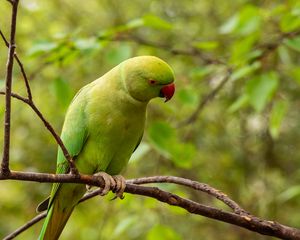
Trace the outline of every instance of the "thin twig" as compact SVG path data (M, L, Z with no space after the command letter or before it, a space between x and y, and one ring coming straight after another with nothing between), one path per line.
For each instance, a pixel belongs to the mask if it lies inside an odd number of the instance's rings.
M28 79L25 69L23 65L16 52L14 52L14 56L20 68L20 70L22 74L25 84L27 92L28 99L31 101L32 101L32 95L31 90ZM9 47L9 44L3 33L0 28L0 34L2 38L5 43L6 46Z
M258 218L249 214L242 214L232 213L212 207L204 205L162 190L156 187L148 187L131 184L131 182L140 182L147 183L146 177L140 180L136 179L126 181L126 185L125 192L154 198L170 205L180 207L193 214L201 215L206 217L235 225L258 233L283 239L300 240L300 230L283 225L279 223ZM81 175L79 179L72 175L63 174L59 175L51 174L25 173L12 171L10 177L4 177L5 179L9 179L44 182L48 182L49 180L52 182L68 182L81 183L99 186L100 185L104 186L104 181L95 176ZM5 239L12 239L19 234L27 229L47 215L43 214L36 217L6 237ZM164 178L168 183L172 177L160 176L148 178L149 182L161 182ZM98 195L101 191L99 189L85 195L80 201L80 203ZM186 179L187 183L192 180Z
M68 151L63 143L61 139L49 122L48 122L40 111L36 106L33 101L31 101L15 93L12 93L11 96L25 103L31 107L32 109L38 116L44 124L45 126L52 135L56 141L59 146L60 146L62 150L64 155L69 162L70 170L71 173L75 175L78 175L78 171L75 165L74 161L70 155ZM0 95L5 95L5 93L4 91L0 91Z
M2 239L4 240L9 240L13 239L26 230L41 220L46 217L47 213L48 212L43 212L36 216L25 224L20 227L13 232L8 235L7 236Z
M29 100L28 99L21 96L17 94L12 92L11 95L11 97L15 98L27 104L29 104ZM5 95L5 92L4 91L0 91L0 95Z
M14 59L14 54L16 46L15 45L16 24L18 5L18 0L16 0L12 2L12 12L10 32L10 36L8 53L8 57L6 71L6 83L5 94L6 92L5 101L5 108L4 131L4 135L3 154L1 166L1 170L2 174L9 174L10 171L9 166L9 161L10 139L11 116L11 97L12 79L12 75Z
M71 174L78 175L79 173L75 165L75 163L73 159L70 155L64 144L59 136L49 122L48 122L40 111L33 102L29 102L28 104L38 116L41 119L45 126L50 132L55 139L57 143L60 147L64 155L69 163L70 171Z
M174 176L157 176L153 177L146 177L125 181L128 183L140 185L140 184L157 183L172 183L181 185L189 187L206 193L218 199L223 202L232 209L235 213L240 214L249 214L244 209L239 206L236 202L231 199L225 194L219 190L212 187L207 184L198 182L183 178Z

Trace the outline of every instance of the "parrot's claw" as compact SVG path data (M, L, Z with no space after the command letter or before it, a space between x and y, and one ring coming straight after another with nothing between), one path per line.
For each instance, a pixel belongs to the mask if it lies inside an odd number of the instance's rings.
M114 198L111 200L113 200L117 198L123 199L124 198L123 194L126 187L126 184L125 179L123 176L119 175L112 176L104 172L100 172L95 174L94 175L94 176L99 177L104 180L104 186L100 194L102 196L106 195L111 189L112 191L112 192L116 194ZM87 185L87 190L90 190L91 187Z
M124 199L124 195L123 194L126 187L126 182L124 177L120 175L116 175L114 176L113 177L113 178L115 182L115 187L111 190L117 195L112 199L121 198L119 199Z
M101 178L102 178L104 182L104 186L102 190L99 195L104 196L111 190L109 189L114 189L116 184L114 178L110 175L104 172L99 172L93 175Z

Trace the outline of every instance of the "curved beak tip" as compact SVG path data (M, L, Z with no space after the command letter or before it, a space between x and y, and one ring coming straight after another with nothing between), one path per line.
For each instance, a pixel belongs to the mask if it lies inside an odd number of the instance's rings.
M170 84L169 84L165 86L161 89L161 92L164 98L165 98L165 102L169 101L173 96L175 91L175 85L176 84L172 83Z

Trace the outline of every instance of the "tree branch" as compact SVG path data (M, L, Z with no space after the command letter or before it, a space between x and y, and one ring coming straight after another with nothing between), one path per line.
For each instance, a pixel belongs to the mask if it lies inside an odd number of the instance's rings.
M32 95L29 83L28 78L25 71L24 67L16 52L14 52L14 57L16 60L18 64L24 80L25 82L26 87L27 91L28 98L31 102L32 100ZM9 43L5 37L3 33L0 28L0 35L2 38L6 46L9 47Z
M207 185L187 179L179 178L171 176L156 176L152 177L128 180L126 182L125 192L137 195L141 195L154 198L160 201L173 206L177 206L182 208L193 214L201 215L210 218L235 225L265 235L272 236L283 239L300 240L300 230L286 226L276 222L264 220L249 214L243 210L238 213L233 213L212 207L204 205L168 192L162 190L156 187L150 187L140 186L132 183L144 184L149 183L162 183L162 182L179 184L190 187L202 191L201 188L210 189L210 191L204 191L219 199L213 191L219 191ZM103 187L104 183L104 179L94 176L84 175L76 176L68 174L52 174L30 173L11 171L9 176L0 175L0 179L7 179L31 181L44 182L69 182L86 184ZM13 238L33 225L46 216L46 214L42 213L3 239L13 239ZM85 195L79 202L83 202L98 195L102 191L98 189ZM235 203L240 208L239 206Z
M130 180L125 181L131 184L141 185L139 184L156 183L172 183L181 185L189 187L196 190L204 192L218 199L224 203L229 207L237 214L249 214L245 210L240 207L236 202L231 199L225 194L219 190L216 189L204 183L201 183L188 179L172 176L157 176L153 177L147 177Z
M47 213L48 212L44 212L33 218L33 219L29 221L25 224L17 229L16 230L5 237L4 236L3 240L9 240L13 239L23 232L25 231L32 226L41 220L46 217Z
M78 175L78 171L75 165L74 161L68 152L68 151L63 143L61 139L49 122L48 122L40 111L36 106L33 101L30 100L19 95L15 93L11 93L11 96L25 103L31 107L32 109L38 116L44 124L45 126L52 135L56 141L59 146L60 146L62 150L64 155L69 162L70 170L71 173L75 175ZM3 91L0 91L0 95L5 95L7 94Z
M8 58L6 68L6 86L5 91L6 95L5 102L5 108L4 131L4 136L3 153L1 166L1 170L2 174L8 174L10 170L9 167L9 160L10 138L11 115L11 97L12 79L12 75L14 59L14 54L16 46L15 47L15 42L16 24L18 4L18 0L14 0L16 1L9 1L12 5L12 11L10 31L10 38L8 46L9 50L8 51Z

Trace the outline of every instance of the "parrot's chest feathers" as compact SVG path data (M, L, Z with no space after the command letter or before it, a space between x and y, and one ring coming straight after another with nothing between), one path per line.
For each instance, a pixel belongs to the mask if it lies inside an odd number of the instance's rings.
M127 163L136 146L138 145L143 133L145 121L145 107L140 107L127 105L123 107L119 104L116 105L110 102L103 108L99 108L90 115L89 130L89 134L88 141L86 145L86 149L92 149L93 161L90 154L88 161L92 160L96 171L106 171L111 174L116 174L120 172Z

